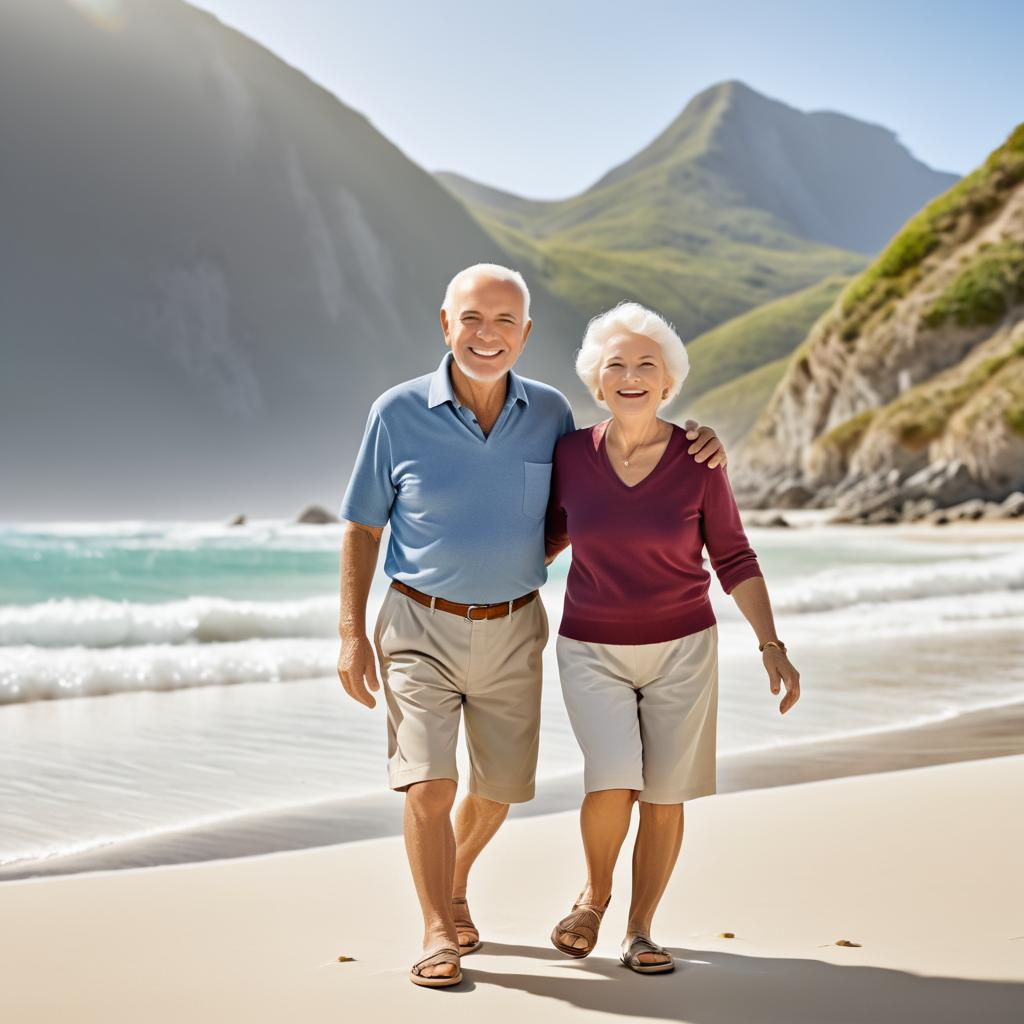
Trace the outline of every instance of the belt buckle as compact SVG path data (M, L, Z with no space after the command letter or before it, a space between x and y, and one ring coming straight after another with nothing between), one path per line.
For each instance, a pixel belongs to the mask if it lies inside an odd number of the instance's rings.
M490 605L483 604L481 605L469 605L465 614L466 620L472 622L481 621L485 620L476 620L472 619L471 614L472 611L477 608L486 608Z

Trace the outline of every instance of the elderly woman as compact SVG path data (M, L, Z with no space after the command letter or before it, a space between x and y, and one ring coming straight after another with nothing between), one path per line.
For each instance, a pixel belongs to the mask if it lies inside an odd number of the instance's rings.
M770 601L757 558L746 537L724 467L709 471L688 457L685 431L657 415L678 393L688 371L688 357L679 337L662 317L635 303L624 303L590 321L575 369L599 404L610 410L612 418L562 437L556 448L547 527L547 560L571 543L572 557L556 649L565 704L585 760L585 797L580 814L588 878L569 915L556 924L550 940L562 953L583 958L593 950L603 915L610 901L613 870L629 826L634 801L640 804L627 932L621 946L622 963L642 974L673 970L672 954L651 940L652 919L673 870L683 840L683 802L716 792L717 624L708 595L709 575L701 566L704 546L724 592L729 593L753 628L773 695L787 689L778 709L785 714L799 699L799 676L776 634Z

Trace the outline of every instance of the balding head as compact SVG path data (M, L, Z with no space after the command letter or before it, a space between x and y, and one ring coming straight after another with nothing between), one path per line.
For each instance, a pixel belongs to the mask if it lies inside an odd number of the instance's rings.
M479 264L460 271L449 284L440 314L440 320L446 343L452 350L454 360L466 377L482 382L497 382L506 375L522 353L532 326L529 316L529 292L521 275L507 268L491 264Z
M497 264L487 263L481 263L462 269L452 278L447 287L442 306L451 316L453 299L460 286L467 283L474 283L483 278L514 283L521 293L523 306L521 313L522 322L526 323L530 318L530 294L524 278L518 271Z

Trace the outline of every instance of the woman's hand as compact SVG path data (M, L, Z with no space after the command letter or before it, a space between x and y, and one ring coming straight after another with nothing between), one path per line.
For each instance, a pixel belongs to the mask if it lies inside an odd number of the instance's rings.
M779 706L780 713L785 714L800 698L799 673L789 660L785 653L774 647L767 647L763 653L763 662L769 677L771 693L777 696L780 692L780 684L785 686L786 693Z

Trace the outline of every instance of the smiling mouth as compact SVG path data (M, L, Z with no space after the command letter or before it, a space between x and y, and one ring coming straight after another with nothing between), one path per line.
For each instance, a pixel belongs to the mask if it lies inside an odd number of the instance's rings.
M493 359L500 355L503 349L483 349L471 347L468 349L476 356L483 359Z
M629 398L642 398L648 393L646 390L632 389L617 390L617 393L620 397Z

